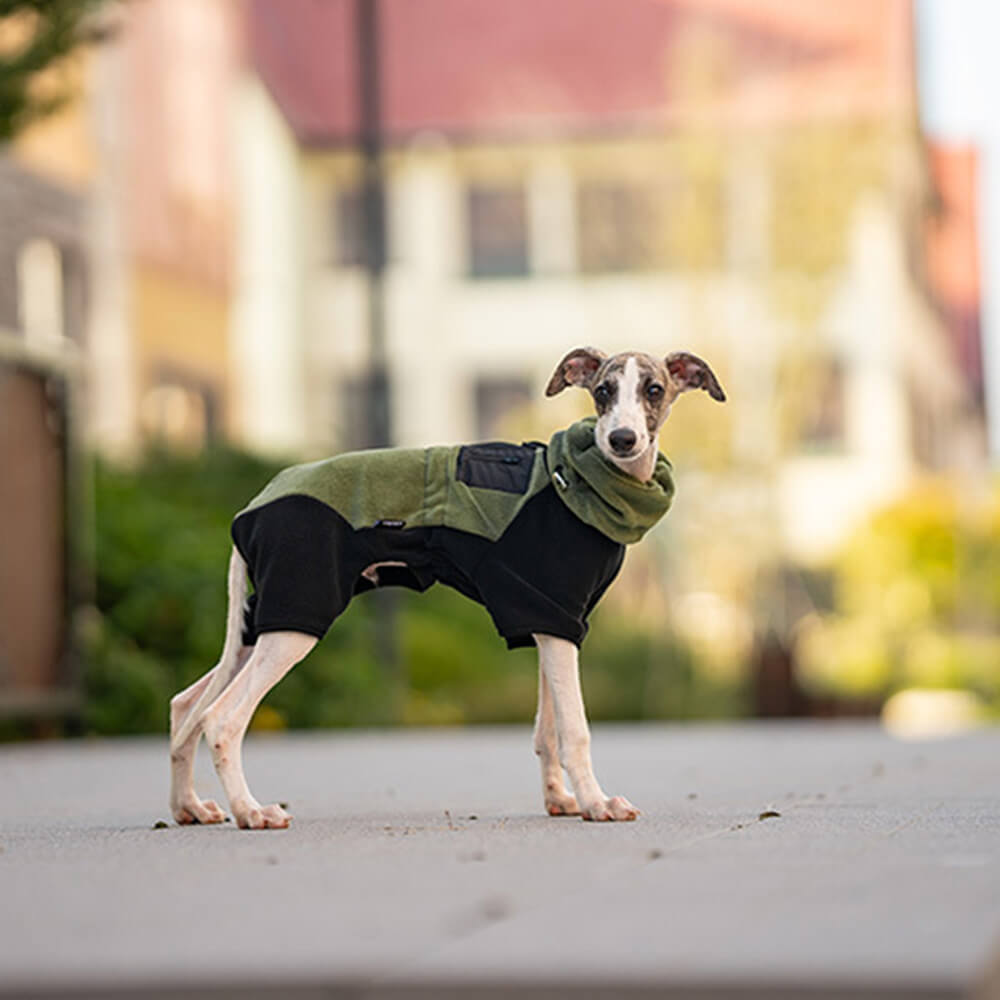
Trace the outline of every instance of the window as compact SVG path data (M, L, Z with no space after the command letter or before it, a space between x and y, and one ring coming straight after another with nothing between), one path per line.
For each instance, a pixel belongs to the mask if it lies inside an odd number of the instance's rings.
M35 343L41 343L57 341L64 336L63 265L60 249L48 239L33 239L23 246L17 259L18 319L26 340Z
M585 273L631 272L670 268L699 269L722 267L724 260L724 222L720 181L711 171L703 170L666 179L630 183L610 182L586 182L578 188L579 244L580 270Z
M339 450L350 451L382 447L388 443L391 431L390 410L390 386L385 370L370 372L340 379L335 388L339 398L336 405L335 416L339 421L337 439Z
M332 225L333 263L339 267L360 267L365 265L365 242L363 201L361 189L339 189L334 195L332 209Z
M628 186L612 183L585 183L579 187L578 200L580 267L583 272L592 273L644 270L655 266L663 258L658 246L660 203L648 186Z
M494 440L504 438L508 432L507 427L510 417L531 401L531 384L529 379L515 376L499 378L481 378L475 382L475 408L476 436L478 440Z
M907 391L910 431L910 442L913 456L924 468L935 469L942 468L948 461L947 434L947 418L935 397L933 390L911 378Z
M845 373L843 364L836 360L829 360L819 364L808 377L808 385L803 393L805 401L800 431L800 444L806 452L833 452L843 450L845 443Z
M520 277L528 274L528 241L526 196L522 186L505 187L473 187L468 190L467 206L468 265L470 276L487 278L500 277Z
M368 221L366 215L366 192L362 186L338 189L332 197L330 215L331 261L336 268L363 268L368 266ZM388 255L392 252L389 211L389 189L381 189L381 211L384 230L383 265L387 263ZM380 203L376 200L373 207L377 211ZM378 192L372 192L372 198L379 198Z
M662 204L658 220L663 226L663 249L666 266L696 271L718 270L726 266L726 211L721 166L714 150L706 149L697 156L690 154L688 163L662 189Z
M832 127L818 127L794 132L779 141L772 157L770 232L771 255L774 269L821 276L842 270L848 259L852 224L858 199L868 190L877 190L886 184L882 163L892 159L864 130Z
M218 403L215 389L195 379L165 375L143 395L140 407L141 424L147 437L163 445L184 450L199 450L216 437Z

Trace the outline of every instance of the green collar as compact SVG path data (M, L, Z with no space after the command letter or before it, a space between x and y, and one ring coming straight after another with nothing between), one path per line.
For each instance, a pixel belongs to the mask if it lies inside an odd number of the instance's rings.
M594 433L596 417L588 417L553 435L548 450L549 474L557 494L575 515L616 542L628 544L638 541L669 510L674 492L670 463L662 454L658 454L652 479L645 483L624 472L604 457L596 444Z

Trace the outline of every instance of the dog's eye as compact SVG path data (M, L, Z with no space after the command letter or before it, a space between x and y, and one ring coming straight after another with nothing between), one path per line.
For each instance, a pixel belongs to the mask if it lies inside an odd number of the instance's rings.
M594 399L599 405L603 405L609 401L611 397L611 389L604 383L596 387L593 393Z
M663 395L664 389L661 385L653 384L647 388L646 393L647 398L652 402L657 402Z

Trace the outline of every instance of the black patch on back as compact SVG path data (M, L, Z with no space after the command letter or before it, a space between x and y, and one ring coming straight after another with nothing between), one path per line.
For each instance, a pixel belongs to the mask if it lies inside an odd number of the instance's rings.
M463 446L458 453L456 476L458 480L470 486L519 494L527 493L536 449L533 447L502 442L489 443Z

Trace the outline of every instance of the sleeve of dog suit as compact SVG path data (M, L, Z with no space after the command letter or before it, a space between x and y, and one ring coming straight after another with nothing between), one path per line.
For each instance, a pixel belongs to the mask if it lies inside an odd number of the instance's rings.
M587 633L587 617L621 568L626 548L570 514L550 486L531 499L505 533L488 551L473 576L487 610L510 648L534 645L533 632L562 637L579 645Z

